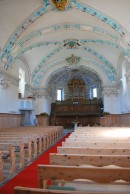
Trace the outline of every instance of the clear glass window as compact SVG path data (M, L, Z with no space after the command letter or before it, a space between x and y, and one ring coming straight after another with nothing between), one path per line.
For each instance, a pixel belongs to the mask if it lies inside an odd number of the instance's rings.
M93 98L97 98L97 88L93 88Z
M59 89L57 91L57 100L60 101L62 100L62 91L63 90Z

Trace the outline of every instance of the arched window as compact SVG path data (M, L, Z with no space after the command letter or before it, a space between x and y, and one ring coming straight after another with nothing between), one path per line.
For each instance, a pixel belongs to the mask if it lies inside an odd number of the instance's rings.
M97 96L97 88L93 88L93 98L96 98Z
M24 97L25 87L25 71L24 70L20 68L19 71L19 80L20 78L19 83L19 92L22 98Z
M95 86L91 86L90 89L90 99L97 98L97 86L93 85Z
M58 89L57 92L57 100L60 101L61 101L62 97L61 93L62 93L61 89Z
M65 100L64 99L64 89L63 88L61 89L57 89L57 101Z

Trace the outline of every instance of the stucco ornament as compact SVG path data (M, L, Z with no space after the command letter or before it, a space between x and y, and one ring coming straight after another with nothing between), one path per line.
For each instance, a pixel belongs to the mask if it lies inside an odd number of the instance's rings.
M68 65L75 65L79 63L81 59L82 58L75 56L73 53L71 56L65 59Z
M66 9L68 6L70 2L69 0L51 0L53 5L54 5L57 10L60 11L66 10Z

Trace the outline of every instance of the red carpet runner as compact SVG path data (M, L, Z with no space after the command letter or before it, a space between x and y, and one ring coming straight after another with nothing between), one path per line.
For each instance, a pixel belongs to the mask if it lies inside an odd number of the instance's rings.
M2 187L0 189L0 194L14 194L14 187L16 186L20 186L31 187L38 188L38 182L37 169L37 165L40 164L48 164L50 163L49 156L50 153L56 153L57 151L57 146L61 146L62 145L62 141L64 141L64 140L68 135L59 142L51 148L48 150L41 156L35 161L16 176L13 178L6 184Z

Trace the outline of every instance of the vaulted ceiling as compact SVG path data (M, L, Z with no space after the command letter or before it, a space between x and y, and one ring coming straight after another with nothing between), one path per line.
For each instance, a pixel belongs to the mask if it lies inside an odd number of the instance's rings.
M130 4L130 0L58 0L0 0L0 36L1 58L1 66L7 71L11 71L11 67L15 67L18 63L19 59L25 62L28 66L31 78L30 80L30 84L35 87L46 87L47 83L52 83L56 80L59 82L66 82L71 77L82 78L86 83L90 82L92 76L95 81L97 75L102 84L107 85L115 84L118 78L120 61L122 58L129 59L130 55L130 10L129 12Z

